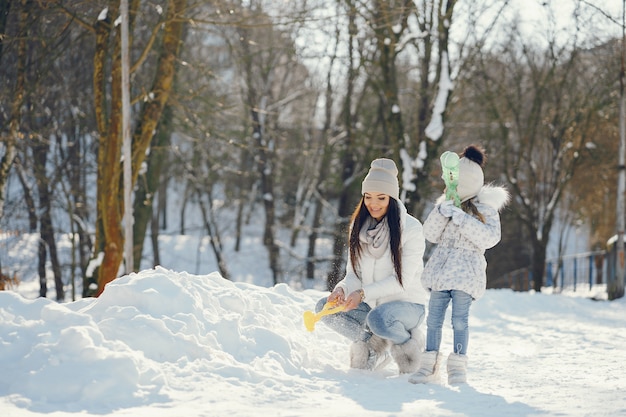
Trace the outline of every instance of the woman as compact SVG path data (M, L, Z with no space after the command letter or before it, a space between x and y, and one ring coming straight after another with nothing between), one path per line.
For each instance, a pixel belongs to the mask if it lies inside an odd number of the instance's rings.
M486 287L486 267L485 250L494 246L500 241L501 231L499 211L508 202L508 192L503 188L484 184L483 166L486 158L483 149L471 144L465 149L459 162L457 193L461 207L456 207L451 200L446 200L445 194L440 197L424 223L424 232L426 239L437 245L422 274L422 284L430 292L427 325L426 350L422 356L420 368L408 381L415 383L425 383L437 380L441 357L439 351L442 335L442 327L447 307L452 302L453 351L447 358L448 383L466 383L467 351L469 336L468 324L469 310L472 303L484 294Z
M327 301L344 305L345 311L321 318L324 323L353 342L350 348L350 367L372 370L383 368L392 357L397 364L400 373L409 373L417 370L424 341L419 326L424 320L427 295L420 283L420 276L423 269L423 256L425 245L421 223L409 214L399 198L398 171L394 162L389 159L381 158L373 161L369 171L362 184L362 197L353 214L349 236L349 255L345 276L335 287L329 296L319 301L315 310L320 311Z

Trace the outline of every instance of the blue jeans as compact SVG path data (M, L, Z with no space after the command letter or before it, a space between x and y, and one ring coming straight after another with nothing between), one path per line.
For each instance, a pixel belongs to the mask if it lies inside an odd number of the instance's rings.
M424 305L402 301L393 301L376 306L373 310L366 302L361 302L357 308L349 311L323 316L320 321L335 331L353 341L367 341L374 334L384 339L388 339L394 344L403 344L411 338L411 331L415 330L423 322L425 314ZM321 298L315 308L316 312L321 311L326 302L327 298Z
M472 301L472 297L468 294L462 291L456 290L450 290L446 291L432 291L430 295L427 322L427 330L426 351L438 351L440 347L442 335L442 327L448 305L452 300L452 314L451 318L454 336L454 352L460 354L466 354L469 337L468 323L469 311Z

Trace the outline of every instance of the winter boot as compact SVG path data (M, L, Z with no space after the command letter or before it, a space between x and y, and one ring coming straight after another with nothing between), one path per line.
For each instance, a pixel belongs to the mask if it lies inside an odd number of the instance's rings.
M437 351L426 351L421 355L420 368L409 378L409 382L416 384L432 382L436 382L439 377L439 368L441 360L441 354Z
M381 338L375 335L373 335L367 342L359 341L352 343L350 350L350 367L352 368L370 370L375 370L382 369L391 359L390 355L388 351L389 343L386 339Z
M392 345L390 349L391 355L397 364L400 374L411 373L415 372L418 370L420 363L420 359L424 345L423 342L423 338L418 337L421 335L416 334L403 344L397 345Z
M466 377L467 364L468 360L467 356L465 355L455 353L451 353L448 357L447 365L448 377L448 383L452 385L453 384L457 384L466 383L467 378Z

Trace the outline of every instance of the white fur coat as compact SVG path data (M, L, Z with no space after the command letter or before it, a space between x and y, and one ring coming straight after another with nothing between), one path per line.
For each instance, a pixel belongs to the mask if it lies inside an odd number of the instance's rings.
M420 283L420 277L423 270L423 257L425 246L424 236L421 223L415 218L407 213L405 206L399 201L402 234L401 238L403 286L398 283L391 257L391 252L389 246L382 257L375 258L364 251L360 261L361 279L356 273L349 257L346 268L346 275L336 286L343 288L345 296L358 289L363 288L365 295L364 301L373 308L383 303L391 301L406 301L421 304L427 304L428 295Z

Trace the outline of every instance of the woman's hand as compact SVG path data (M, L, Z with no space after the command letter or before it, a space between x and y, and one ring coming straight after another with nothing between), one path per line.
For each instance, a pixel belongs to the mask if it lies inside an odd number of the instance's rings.
M349 311L354 309L357 308L362 301L363 299L363 293L361 289L358 290L351 293L350 293L345 302L345 310L343 311Z
M337 286L333 291L327 298L327 302L332 303L339 305L344 305L345 309L344 311L349 311L355 309L362 302L363 298L363 294L362 289L357 290L349 294L350 295L346 298L343 288Z
M342 287L336 287L330 295L328 296L327 301L328 302L336 304L343 304L345 301L345 296L344 291Z

